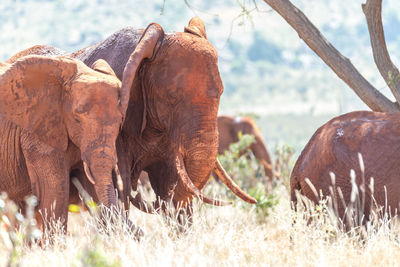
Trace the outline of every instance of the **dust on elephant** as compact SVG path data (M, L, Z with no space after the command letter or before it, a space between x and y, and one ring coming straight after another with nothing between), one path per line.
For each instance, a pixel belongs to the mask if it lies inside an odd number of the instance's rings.
M317 204L319 200L306 180L307 177L315 188L316 192L322 192L324 197L331 196L330 186L333 190L333 195L337 200L338 215L346 222L345 209L339 196L338 187L342 191L345 207L349 206L352 189L352 185L350 177L350 170L354 169L356 177L355 181L360 195L356 198L363 199L361 187L364 183L365 193L365 206L360 208L357 212L362 212L367 220L374 205L385 206L387 195L387 209L394 215L398 210L400 202L400 168L399 164L400 158L398 152L400 148L400 116L395 113L391 114L365 111L358 111L339 116L331 120L319 128L314 134L302 152L295 165L291 175L290 182L291 200L297 203L296 190ZM377 203L372 202L370 186L372 176L374 180L373 195ZM362 175L358 153L361 153L365 169ZM330 171L336 176L333 182L330 176Z
M89 65L100 58L105 59L120 78L130 54L140 47L153 48L150 58L138 63L138 69L131 88L131 97L128 105L127 116L117 142L119 165L122 177L126 177L125 184L132 184L133 189L137 190L137 182L142 169L148 173L151 185L157 196L164 200L171 200L176 205L189 203L193 197L198 197L205 202L220 205L225 203L205 197L200 191L206 183L212 170L216 169L223 177L223 181L240 197L249 203L255 203L254 199L241 191L226 174L217 159L218 141L217 115L220 97L223 91L217 63L217 52L207 39L203 21L198 18L193 18L183 32L166 34L160 25L153 23L148 26L146 30L138 30L131 28L124 28L103 41L86 49L81 50L73 55ZM124 202L130 198L134 205L139 208L148 204L139 198L130 197L130 188L125 186ZM156 37L158 42L153 46L146 45L148 39ZM157 203L151 203L150 206L157 207Z
M266 176L271 180L274 176L271 159L263 138L261 133L255 122L249 117L240 117L224 116L222 115L218 117L219 145L218 150L218 154L223 154L227 149L228 151L230 145L239 141L238 136L240 132L243 134L253 135L255 139L253 143L251 144L250 149L254 155L260 162L263 165Z
M116 141L127 107L125 98L129 98L129 89L124 91L121 87L130 88L130 85L124 87L105 60L97 60L90 69L81 61L67 57L47 57L34 55L13 60L12 64L2 64L0 68L0 147L0 191L6 191L11 198L21 204L25 196L33 193L38 199L45 224L52 219L61 219L66 228L68 206L70 170L82 160L86 175L91 182L101 203L108 207L116 207L117 203L112 176L112 169L118 172L116 148Z
M148 59L142 58L132 65L138 70L129 79L132 83L126 117L117 140L118 164L124 183L124 192L120 196L126 208L130 202L145 212L147 207L151 210L159 206L156 202L146 203L137 194L136 198L131 197L131 189L137 190L137 185L140 173L144 170L148 173L151 185L157 196L163 200L172 201L177 207L181 202L185 206L195 196L206 202L219 205L227 204L221 201L216 201L205 196L201 192L213 169L220 173L223 180L232 191L247 202L255 203L254 199L243 192L228 176L216 158L218 146L217 115L219 100L223 87L217 64L217 53L207 39L204 24L199 18L193 18L183 32L165 34L161 26L155 23L150 24L145 30L141 29L125 28L115 33L105 40L75 53L71 55L89 65L101 58L106 60L120 79L124 78L123 73L131 54L137 51L147 51ZM57 49L45 46L37 46L20 53L46 53ZM91 192L90 183L84 186ZM78 172L73 175L80 176Z

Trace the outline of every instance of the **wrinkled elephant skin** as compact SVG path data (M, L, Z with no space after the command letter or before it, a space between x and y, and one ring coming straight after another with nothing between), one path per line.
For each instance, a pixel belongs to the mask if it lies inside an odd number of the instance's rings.
M128 208L132 189L136 190L139 176L143 170L148 172L151 185L157 196L164 200L173 202L176 206L189 203L193 197L197 197L208 203L221 205L226 203L208 198L200 192L206 183L212 170L217 169L223 174L224 183L240 197L249 203L255 203L254 199L244 193L225 173L216 158L218 147L217 114L223 87L217 64L217 52L207 39L204 24L199 18L193 18L183 32L166 34L159 24L152 23L145 30L129 28L125 28L115 33L105 40L75 53L71 55L81 60L88 66L100 58L107 61L117 76L121 79L124 88L124 81L132 82L126 116L116 143L119 169L123 180L123 192L119 197ZM55 48L38 46L27 50L27 53L41 53ZM88 191L93 192L90 184L86 184ZM146 204L135 202L137 207ZM130 75L124 75L130 67ZM76 168L83 170L82 164ZM82 171L73 174L79 176Z
M189 203L193 197L197 197L208 203L214 202L200 192L208 180L211 172L218 164L216 157L218 148L217 115L220 97L223 91L223 86L219 73L217 62L217 52L207 39L204 24L199 18L193 18L183 32L164 33L160 25L150 24L158 34L159 38L150 58L142 62L134 79L126 119L117 143L120 170L125 184L131 184L135 191L140 173L144 170L148 173L151 185L157 196L164 200L172 200L176 205ZM104 41L73 54L88 65L100 58L105 58L120 79L129 55L148 39L146 31L124 28L111 36ZM237 190L240 196L249 202L254 203L254 199L248 196L242 190ZM130 194L130 187L124 185L125 191L124 198L125 204ZM226 181L232 189L236 185L227 177ZM224 204L216 200L215 204Z
M91 69L78 60L67 57L26 56L18 59L14 58L11 64L2 64L0 68L0 143L1 147L0 162L0 191L6 191L11 198L21 203L26 195L32 193L37 196L44 220L48 222L53 218L62 220L66 226L69 190L70 170L83 159L91 175L90 179L94 186L101 203L109 207L117 204L112 178L112 170L117 165L116 140L124 115L124 107L120 105L121 83L107 63L103 60L96 61Z
M369 186L373 176L373 195L378 206L385 206L386 200L390 212L394 215L398 210L400 202L400 170L399 166L400 156L398 152L400 148L400 119L397 113L392 114L363 111L359 111L342 115L331 120L319 128L314 134L302 152L296 163L291 176L291 200L297 203L296 191L315 202L319 200L306 180L307 177L317 192L321 191L324 197L331 196L330 186L337 199L339 217L345 219L345 208L342 203L338 188L342 192L345 205L349 207L352 188L350 173L351 168L355 171L355 182L360 193L357 197L362 200L363 196L361 187L364 183L365 190L365 198L364 215L368 218L371 208L375 208L375 204L371 198L371 191ZM363 164L366 168L362 174L358 153L362 154ZM330 171L336 176L332 182Z

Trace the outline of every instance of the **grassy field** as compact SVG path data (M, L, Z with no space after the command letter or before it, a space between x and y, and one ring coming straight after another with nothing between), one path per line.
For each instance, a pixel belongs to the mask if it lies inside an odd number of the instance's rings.
M145 214L131 207L130 218L146 232L140 242L135 241L132 235L128 233L122 224L111 225L99 232L96 228L93 218L86 212L78 213L70 213L67 236L57 234L51 239L54 244L45 246L16 244L12 247L4 225L0 232L0 266L6 266L13 252L13 266L178 266L389 266L397 266L400 258L399 226L397 222L382 218L373 221L367 229L356 229L345 234L327 214L323 205L308 213L301 210L295 212L291 209L287 184L289 170L293 161L288 153L281 150L279 156L285 164L281 165L282 179L274 183L271 190L267 191L254 161L247 162L242 158L236 159L236 163L229 168L229 156L225 155L221 158L235 179L258 199L259 204L251 206L235 198L220 184L212 181L204 191L209 195L225 199L233 200L233 205L225 207L214 207L202 204L196 200L194 204L195 215L192 227L187 227L185 233L177 232L173 221L168 223L162 216ZM143 193L146 198L153 197L148 193ZM21 237L22 231L16 234Z
M289 177L295 159L316 129L335 115L365 107L351 90L308 48L285 22L262 1L259 4L261 12L253 12L248 18L240 2L251 4L253 1L159 1L73 0L65 1L43 0L2 0L0 4L1 43L0 58L3 62L16 52L37 44L48 44L72 52L102 40L122 27L131 26L142 28L154 21L163 26L166 32L183 30L190 18L196 15L202 17L206 24L208 38L218 51L220 72L225 88L221 101L221 114L260 113L258 123L272 155L279 158L282 165L277 167L283 178L266 188L263 175L256 162L230 154L221 157L221 161L236 181L260 202L252 206L244 203L213 180L203 191L220 199L233 200L233 206L215 207L195 202L194 224L183 233L176 232L176 221L168 222L161 216L145 214L132 207L129 218L144 230L144 236L138 243L122 224L108 224L105 229L98 229L94 220L87 212L69 214L68 235L60 234L57 225L53 229L56 234L49 239L44 238L43 245L29 245L24 241L34 228L14 210L0 197L0 266L225 266L398 266L400 257L400 229L397 221L380 216L367 227L345 233L329 215L324 205L319 206L310 213L302 210L294 211L290 208ZM384 93L391 93L374 66L365 18L359 5L366 0L347 1L331 0L294 0L294 4L298 5L323 33L360 71L373 85ZM388 0L383 6L386 39L393 62L400 60L399 39L400 1ZM14 219L21 228L17 232L7 224ZM154 198L151 194L143 192L143 197ZM254 50L260 55L254 57ZM183 3L191 3L192 8Z

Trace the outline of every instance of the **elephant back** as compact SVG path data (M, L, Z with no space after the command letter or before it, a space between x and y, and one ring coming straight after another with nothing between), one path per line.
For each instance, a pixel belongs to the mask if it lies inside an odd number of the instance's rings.
M19 59L25 56L32 55L39 55L51 57L60 56L66 56L69 54L63 50L60 49L52 46L42 45L36 45L34 46L19 52L14 55L7 60L6 63L11 64L18 60Z
M126 27L116 32L106 39L96 44L89 47L83 49L77 52L70 55L84 62L87 66L91 66L95 61L99 59L103 59L108 62L108 63L114 71L119 79L122 80L122 77L125 66L130 56L136 47L139 41L143 31L143 29L135 29L131 27Z

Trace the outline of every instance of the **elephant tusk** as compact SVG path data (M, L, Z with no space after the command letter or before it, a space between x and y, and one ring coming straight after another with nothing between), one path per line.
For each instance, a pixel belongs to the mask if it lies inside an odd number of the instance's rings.
M216 206L225 206L232 205L232 202L230 201L226 201L215 199L210 198L206 196L205 196L200 192L201 193L196 196L205 203L208 204Z
M94 203L92 198L89 194L84 188L77 177L73 176L71 179L74 186L75 186L79 193L82 198L84 204L87 210L93 215L95 215L96 211L95 206L91 203Z
M141 198L141 194L139 193L137 193L135 197L132 197L132 195L129 195L129 199L133 206L134 206L141 211L150 214L157 214L160 210L164 212L167 208L165 204L166 203L161 203L161 205L160 206L160 201L155 201L148 203Z
M261 162L267 170L272 171L273 171L273 169L271 165L272 164L269 164L266 160L262 159L261 158Z
M267 162L263 159L261 159L261 163L263 164L264 168L272 172L272 173L275 178L279 178L278 179L280 178L280 174L278 172L274 171L272 165ZM273 177L269 177L272 178L273 178Z
M218 159L217 158L216 163L214 169L215 172L221 180L232 192L243 200L247 202L252 204L256 204L258 202L254 198L250 196L241 189L229 176L223 168Z
M117 187L119 191L119 192L123 192L123 182L119 169L117 164L115 164L114 169L115 175L116 173L117 181Z
M220 200L216 200L208 197L204 195L203 194L193 183L188 175L184 166L184 162L182 157L178 152L176 160L176 164L178 172L178 176L182 184L186 190L187 191L193 195L197 197L205 203L217 206L225 206L233 204L230 202Z
M131 196L133 195L129 195L129 199L130 201L133 205L134 206L141 211L150 214L155 214L153 209L152 205L148 205L147 203L142 200L140 193L139 193L134 197Z
M92 175L89 167L86 162L87 161L83 161L84 170L89 181L94 185L95 185L95 181Z

